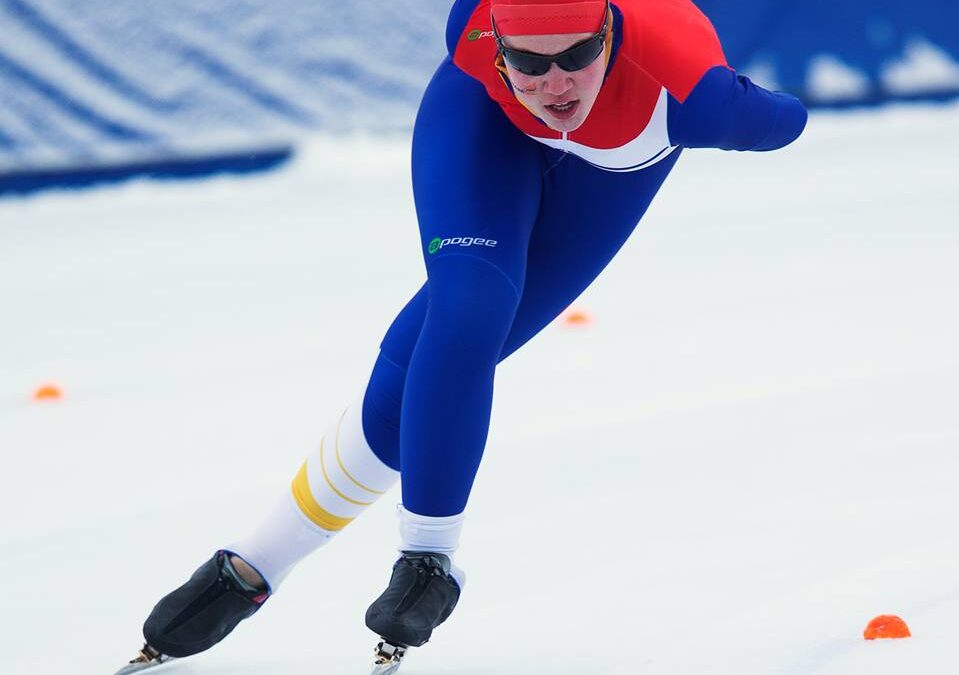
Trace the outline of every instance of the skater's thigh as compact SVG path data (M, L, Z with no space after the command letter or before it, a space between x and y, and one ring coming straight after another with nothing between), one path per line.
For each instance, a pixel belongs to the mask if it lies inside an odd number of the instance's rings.
M544 162L542 147L513 126L497 103L490 99L484 87L447 59L437 71L428 86L419 110L414 130L412 153L413 190L423 253L431 283L433 265L448 256L465 256L478 258L499 269L519 292L523 287L528 241L539 210ZM430 287L431 296L439 289Z
M528 242L538 213L545 162L541 146L517 130L481 85L446 59L435 73L424 94L414 129L412 156L413 189L421 243L428 278L394 320L380 346L381 350L364 399L364 428L373 450L390 466L399 467L398 430L409 365L429 315L434 325L425 335L458 337L454 328L478 325L483 329L474 336L478 341L499 341L491 358L497 360L504 337L508 332L524 285ZM496 270L494 274L485 273L483 267ZM490 323L507 322L501 327Z
M428 273L436 259L462 255L479 257L499 268L518 289L523 286L528 242L538 212L545 161L540 146L518 131L489 97L482 85L461 71L448 57L442 62L427 87L416 118L412 148L413 189L422 250ZM393 322L380 347L398 367L405 369L420 333L429 303L431 281L427 281L413 296Z
M643 216L680 155L678 150L650 168L634 172L612 172L599 169L575 157L565 156L545 175L541 208L530 239L524 292L501 356L503 360L525 343L550 322L591 284L621 248Z

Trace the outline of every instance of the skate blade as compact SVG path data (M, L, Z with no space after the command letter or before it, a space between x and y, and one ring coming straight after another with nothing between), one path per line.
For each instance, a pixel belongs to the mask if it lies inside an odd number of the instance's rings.
M114 673L114 675L130 675L134 673L141 673L152 670L176 660L175 658L161 655L159 659L155 659L150 661L133 661Z
M374 651L375 657L371 675L390 675L398 671L406 654L407 649L405 646L393 644L385 639L379 643Z
M402 662L388 662L380 664L381 663L374 664L371 675L391 675L399 670Z

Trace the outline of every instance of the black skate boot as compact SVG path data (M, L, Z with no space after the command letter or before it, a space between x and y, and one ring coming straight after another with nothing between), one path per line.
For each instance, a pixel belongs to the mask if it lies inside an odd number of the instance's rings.
M366 625L384 639L377 648L374 674L395 672L408 647L420 647L429 640L433 630L448 618L457 604L461 590L451 573L451 562L448 556L440 553L403 551L401 557L394 565L391 579L387 588L367 610Z
M230 560L230 553L219 551L198 569L187 582L160 600L147 618L143 628L146 644L138 657L120 673L132 672L176 658L188 656L207 650L228 635L239 622L255 613L270 595L269 591L255 587L243 580Z

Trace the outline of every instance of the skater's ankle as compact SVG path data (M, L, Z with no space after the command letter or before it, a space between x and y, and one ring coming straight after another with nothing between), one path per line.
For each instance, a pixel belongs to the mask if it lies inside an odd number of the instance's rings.
M255 587L259 590L267 590L267 585L265 579L251 566L238 556L234 555L230 555L230 562L237 573L245 582Z

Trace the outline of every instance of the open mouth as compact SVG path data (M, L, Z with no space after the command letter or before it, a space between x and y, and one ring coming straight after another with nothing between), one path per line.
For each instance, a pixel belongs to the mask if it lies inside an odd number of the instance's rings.
M578 109L580 103L579 100L573 100L558 104L544 105L550 115L558 119L569 119L575 114Z

